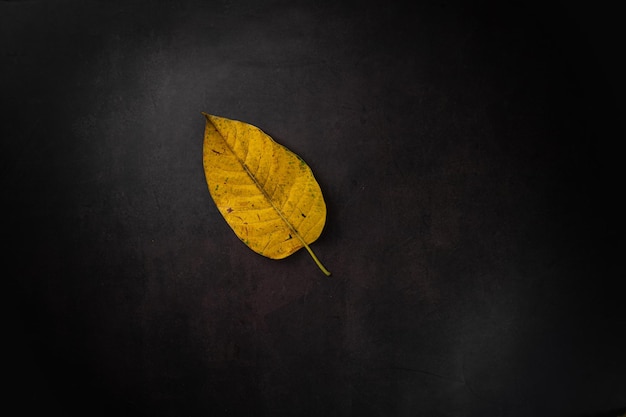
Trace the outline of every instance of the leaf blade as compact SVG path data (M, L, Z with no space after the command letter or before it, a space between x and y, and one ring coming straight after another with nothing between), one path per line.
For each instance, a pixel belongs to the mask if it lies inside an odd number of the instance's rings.
M331 275L308 246L321 235L326 219L326 207L320 187L307 164L297 155L271 138L257 127L243 122L203 113L206 119L205 135L203 147L203 164L209 191L219 211L238 237L255 252L273 259L282 259L304 247L325 275Z

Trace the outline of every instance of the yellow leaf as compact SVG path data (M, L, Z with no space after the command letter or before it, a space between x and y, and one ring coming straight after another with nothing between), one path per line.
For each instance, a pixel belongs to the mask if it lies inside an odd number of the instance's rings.
M304 247L319 267L327 276L331 274L320 262L309 246L320 236L326 220L326 207L320 187L308 165L297 155L254 126L246 123L203 113L206 118L206 124L203 149L203 162L206 179L210 193L219 211L241 241L257 253L272 259L282 259Z

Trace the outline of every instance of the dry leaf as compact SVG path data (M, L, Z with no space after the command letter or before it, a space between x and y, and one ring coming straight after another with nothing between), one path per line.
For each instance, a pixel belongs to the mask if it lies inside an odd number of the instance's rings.
M298 156L253 125L203 113L207 117L203 149L203 164L209 191L218 209L240 240L257 253L273 259L285 258L304 246L319 267L327 275L331 274L321 263L309 247L321 234L326 218L326 207L320 187L307 164Z

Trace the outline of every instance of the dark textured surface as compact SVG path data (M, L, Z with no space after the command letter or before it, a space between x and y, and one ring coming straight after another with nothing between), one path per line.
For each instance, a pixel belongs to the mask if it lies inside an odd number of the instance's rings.
M444 1L406 7L400 3L183 1L1 1L0 6L0 61L3 117L1 150L5 249L9 304L6 361L12 365L9 395L23 412L42 405L66 415L234 416L550 416L615 415L626 406L625 309L615 281L623 275L622 194L617 143L624 138L624 81L617 63L616 13L567 7L496 6L485 2L471 8ZM282 262L261 258L239 242L215 209L205 184L201 161L204 121L201 111L242 120L257 125L308 161L322 187L329 208L326 228L313 249L334 275L326 279L303 250Z

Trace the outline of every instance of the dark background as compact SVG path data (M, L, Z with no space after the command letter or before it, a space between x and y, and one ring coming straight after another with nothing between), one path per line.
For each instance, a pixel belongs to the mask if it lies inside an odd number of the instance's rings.
M9 402L23 414L38 408L67 415L204 416L613 416L626 410L625 299L616 282L623 277L621 149L626 111L619 13L596 5L592 10L567 3L428 2L244 1L0 1L1 153L6 314L5 352ZM312 248L334 276L326 278L303 250L280 262L254 254L235 237L211 201L202 169L203 111L255 124L304 158L320 182L329 209L326 229Z

